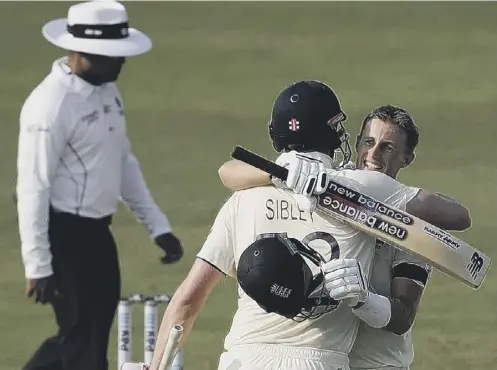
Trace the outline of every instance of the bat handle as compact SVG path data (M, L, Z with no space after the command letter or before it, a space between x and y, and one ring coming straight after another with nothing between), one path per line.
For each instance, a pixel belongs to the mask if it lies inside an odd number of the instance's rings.
M183 327L180 325L175 325L171 330L167 343L161 358L160 364L158 370L170 370L170 366L171 366L178 349L179 344L183 335Z
M285 168L263 157L240 146L236 146L231 155L232 158L236 159L253 166L283 181L286 181L288 174L288 170Z

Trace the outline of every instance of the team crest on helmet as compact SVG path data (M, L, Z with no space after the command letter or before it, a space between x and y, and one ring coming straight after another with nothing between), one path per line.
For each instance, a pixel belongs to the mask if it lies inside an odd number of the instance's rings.
M299 121L295 120L297 119L292 118L289 122L289 128L290 130L295 132L299 130Z

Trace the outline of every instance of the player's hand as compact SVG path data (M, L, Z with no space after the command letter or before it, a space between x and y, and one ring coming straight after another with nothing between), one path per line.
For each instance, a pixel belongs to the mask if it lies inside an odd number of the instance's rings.
M324 275L324 280L325 288L330 297L338 301L345 301L351 307L355 307L365 302L369 295L368 286L359 262L355 259L335 259L323 264L322 268Z
M299 153L295 151L287 152L281 154L276 161L277 164L288 169L288 176L285 182L286 187L292 190L296 193L306 196L317 195L321 194L327 189L330 180L326 170L333 168L331 158L321 153L313 152ZM278 182L276 179L275 185L278 186Z
M26 284L26 295L30 298L34 296L35 303L39 303L44 304L51 302L57 298L62 298L63 296L61 292L58 288L53 275L38 279L27 279Z
M178 261L182 258L183 254L183 248L179 239L172 233L166 233L160 235L155 238L156 245L160 247L166 254L165 256L160 259L163 264L170 264L174 263Z

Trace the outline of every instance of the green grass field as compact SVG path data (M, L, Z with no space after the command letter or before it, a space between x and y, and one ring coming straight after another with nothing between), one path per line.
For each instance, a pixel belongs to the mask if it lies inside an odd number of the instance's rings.
M187 256L176 266L164 267L159 262L160 251L150 242L145 231L124 208L118 213L113 229L119 243L123 278L123 294L173 292L188 270L207 233L217 211L229 193L218 181L217 169L237 143L274 158L266 132L266 124L274 98L283 87L298 79L320 79L336 89L348 114L348 128L355 136L363 116L376 105L391 103L407 108L417 121L422 135L416 162L400 176L403 182L450 194L471 208L474 226L461 237L494 257L497 204L495 155L497 99L495 68L497 64L497 3L328 3L128 2L132 25L149 33L156 44L152 53L129 60L119 84L125 101L130 138L156 200L171 219L175 231L183 240ZM52 60L63 53L46 42L39 31L44 22L65 15L70 2L4 2L0 3L1 84L0 112L2 128L0 139L1 169L0 192L0 288L1 369L17 370L55 325L49 308L35 305L24 297L24 282L14 208L11 197L15 182L15 161L19 110L26 96L50 69ZM475 291L436 272L425 294L415 326L415 370L469 370L497 368L497 287L494 267L481 290ZM235 284L230 280L217 288L198 320L186 349L185 368L189 370L214 370L235 308ZM142 309L135 311L135 355L142 356ZM115 332L111 345L112 370L115 366Z

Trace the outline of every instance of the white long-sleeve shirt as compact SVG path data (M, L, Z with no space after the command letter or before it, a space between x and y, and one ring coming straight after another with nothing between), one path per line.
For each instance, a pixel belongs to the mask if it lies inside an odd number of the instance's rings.
M152 238L172 230L169 221L153 200L145 182L138 162L131 151L131 146L126 134L126 125L121 96L115 84L111 83L96 87L70 73L63 57L54 62L51 73L31 92L21 109L17 164L17 207L20 239L26 278L40 278L53 274L48 236L49 205L57 210L91 218L100 218L115 213L120 198L147 229Z

